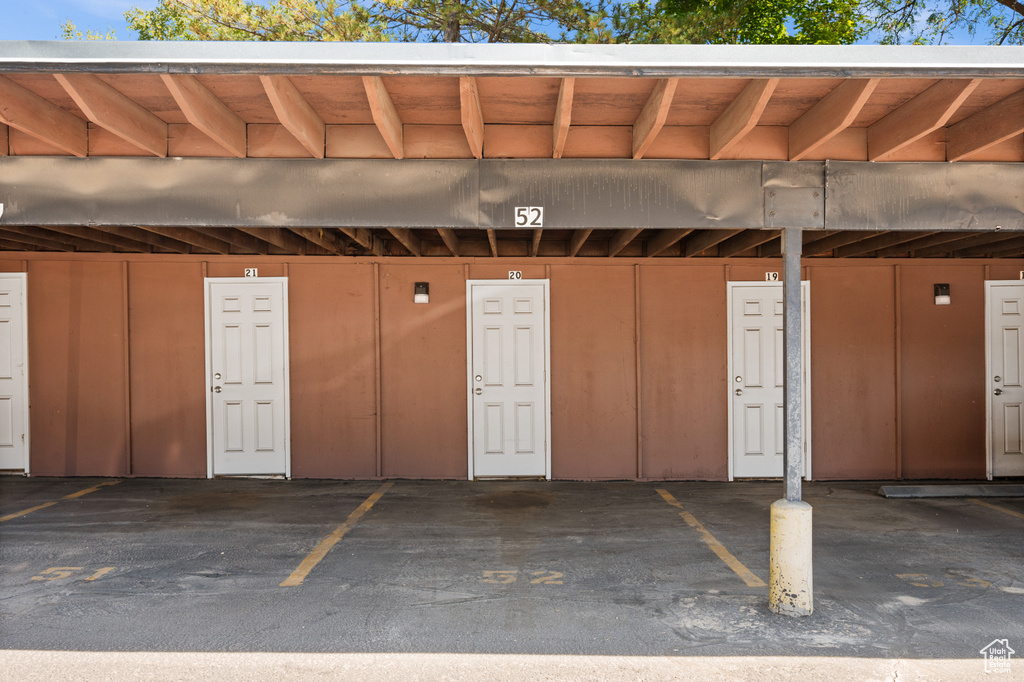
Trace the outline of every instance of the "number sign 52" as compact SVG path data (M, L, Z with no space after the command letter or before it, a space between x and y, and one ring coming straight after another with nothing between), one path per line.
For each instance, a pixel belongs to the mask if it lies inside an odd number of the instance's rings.
M543 221L544 207L515 207L515 227L538 228L543 228Z

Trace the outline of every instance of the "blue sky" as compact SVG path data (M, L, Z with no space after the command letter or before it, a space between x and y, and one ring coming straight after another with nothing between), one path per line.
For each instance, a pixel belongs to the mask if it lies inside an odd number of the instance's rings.
M150 9L156 5L157 0L0 0L0 18L0 40L55 40L61 37L61 24L69 19L83 32L88 29L98 32L104 32L112 28L119 40L133 39L134 35L128 30L123 17L124 12L134 6ZM986 36L980 34L972 40L966 34L950 42L957 44L985 44Z

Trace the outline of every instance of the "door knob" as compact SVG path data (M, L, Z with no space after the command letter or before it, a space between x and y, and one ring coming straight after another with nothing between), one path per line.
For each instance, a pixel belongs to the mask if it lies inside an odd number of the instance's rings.
M483 388L476 388L473 392L477 395L482 395L483 390L481 389Z
M741 396L742 394L742 389L737 388L735 391L735 395L737 396Z
M1002 395L1003 392L1002 389L998 388L996 388L994 392L995 395Z
M221 388L220 386L216 386L211 390L216 393L220 393L222 389Z

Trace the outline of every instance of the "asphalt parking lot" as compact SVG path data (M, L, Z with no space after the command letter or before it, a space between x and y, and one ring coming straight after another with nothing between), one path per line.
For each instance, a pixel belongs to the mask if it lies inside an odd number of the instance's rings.
M709 675L769 679L805 671L808 677L834 678L845 669L859 679L984 677L982 647L1003 638L1024 656L1024 499L884 499L876 494L880 483L808 483L803 496L814 508L815 614L803 620L774 615L767 610L769 505L783 493L780 482L724 483L184 480L4 478L0 480L0 634L0 679L91 679L90 670L123 670L126 679L251 678L254 670L279 681L298 670L304 679L336 677L563 679L618 677L625 679L682 679ZM1024 678L1024 662L1001 678Z

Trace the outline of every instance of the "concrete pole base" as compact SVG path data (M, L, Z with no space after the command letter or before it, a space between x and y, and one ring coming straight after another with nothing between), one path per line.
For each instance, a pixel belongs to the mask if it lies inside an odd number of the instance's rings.
M812 558L812 509L809 504L781 499L771 504L770 531L769 607L775 613L792 616L810 616L813 611Z

